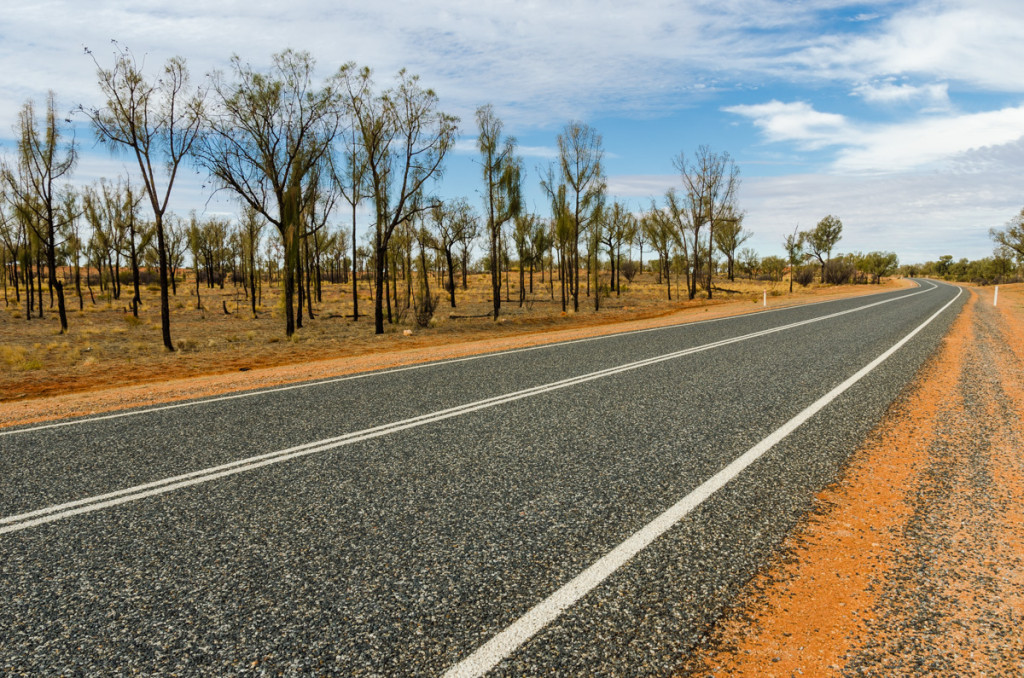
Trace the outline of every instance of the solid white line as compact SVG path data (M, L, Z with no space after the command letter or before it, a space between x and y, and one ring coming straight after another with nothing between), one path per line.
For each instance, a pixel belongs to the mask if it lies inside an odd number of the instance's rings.
M910 295L886 299L867 305L723 340L572 377L398 421L240 460L107 493L0 518L0 535L82 514L139 500L312 454L330 450L416 427L546 393L659 363L838 317L907 298L931 290L921 290Z
M526 642L568 608L600 584L617 570L777 444L878 366L920 332L959 298L961 289L956 296L923 323L878 357L816 401L706 481L555 592L532 608L521 617L445 673L445 678L466 678L482 676Z
M22 428L0 429L0 437L95 422L129 417L152 413L268 394L333 384L347 381L387 375L408 371L507 355L637 334L726 321L748 316L779 312L844 301L839 299L792 306L736 316L670 325L552 343L430 362L327 379L226 395L88 417ZM895 298L900 299L920 292Z

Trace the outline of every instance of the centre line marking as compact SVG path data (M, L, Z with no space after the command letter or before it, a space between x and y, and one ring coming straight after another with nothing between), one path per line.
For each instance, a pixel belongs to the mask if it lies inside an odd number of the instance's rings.
M554 391L663 362L815 323L904 299L936 289L932 288L862 306L669 353L493 397L398 421L240 460L115 491L0 518L0 535L18 531L70 517L124 504L290 460L356 443Z
M955 297L892 347L788 421L624 541L581 573L531 609L444 674L444 678L476 678L484 675L616 571L720 489L726 485L778 443L868 374L908 342L941 314L962 295L962 287Z

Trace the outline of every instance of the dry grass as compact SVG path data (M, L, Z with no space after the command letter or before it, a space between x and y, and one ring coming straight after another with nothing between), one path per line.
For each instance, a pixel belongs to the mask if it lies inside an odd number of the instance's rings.
M680 291L674 281L672 302L666 300L665 285L658 285L653 274L638 276L632 284L623 283L623 293L602 298L601 311L593 312L593 299L582 295L580 313L562 313L557 280L552 300L549 282L535 276L534 291L520 308L517 277L513 272L511 302L504 302L498 323L486 316L491 309L489 276L471 276L469 290L456 292L457 309L450 308L443 289L432 279L432 291L441 296L438 309L428 328L417 327L411 311L399 312L400 322L385 327L385 335L374 335L371 315L352 322L351 285L323 283L323 301L314 305L315 320L308 319L291 339L285 337L280 288L264 284L262 304L255 319L241 288L201 289L202 308L197 308L194 285L180 284L170 303L172 337L177 351L164 351L160 333L158 295L154 285L143 288L140 318L133 317L127 307L130 292L126 286L119 301L97 293L94 305L86 292L83 310L68 285L69 333L60 336L56 310L46 307L43 319L24 320L24 307L13 306L14 290L7 289L11 304L0 317L0 401L33 398L193 376L224 373L484 339L665 316L687 308L730 303L740 312L759 308L766 290L772 306L793 303L826 295L877 292L878 286L797 288L790 298L788 284L719 280L713 300L677 301ZM360 281L360 312L373 311L367 281ZM399 294L404 297L405 285L400 281Z

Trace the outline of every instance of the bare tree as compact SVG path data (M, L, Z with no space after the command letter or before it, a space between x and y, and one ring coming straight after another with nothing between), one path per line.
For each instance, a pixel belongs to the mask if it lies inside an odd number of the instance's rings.
M374 253L375 257L375 333L384 333L384 312L383 303L386 261L391 237L400 224L411 221L420 212L430 208L432 204L422 198L428 181L439 178L443 172L443 162L455 141L458 119L437 110L438 98L435 91L421 87L418 77L403 70L398 73L396 86L379 94L375 93L371 71L367 68L359 69L353 64L348 64L339 72L344 84L346 102L362 143L375 211Z
M637 221L633 214L622 203L615 201L610 209L605 212L606 221L601 240L607 249L611 268L611 288L615 290L618 297L621 289L620 282L621 275L620 270L622 245L634 238L637 227Z
M187 248L187 232L185 222L178 216L170 212L165 217L165 242L167 254L168 271L172 289L172 294L176 296L176 279L178 271L182 269L184 262L184 255Z
M357 207L365 199L370 197L366 179L365 146L358 137L359 127L354 124L346 137L346 157L343 164L344 168L340 174L334 167L333 175L335 182L351 208L352 276L353 322L358 321L359 316L358 301L358 260L357 235Z
M287 336L296 330L295 295L303 205L303 187L310 174L328 153L342 121L342 105L334 77L317 89L313 80L315 61L309 53L286 50L274 55L268 74L259 72L236 56L232 58L233 81L229 81L219 72L212 77L217 106L206 115L207 132L196 147L196 158L220 186L235 193L243 204L250 206L277 228L284 246L284 295Z
M516 141L514 137L506 137L502 145L501 136L503 123L494 113L492 105L488 104L477 109L476 116L479 129L478 146L482 156L482 167L485 190L485 198L492 286L493 318L498 319L500 308L500 266L499 244L503 224L519 216L521 208L522 159L515 154Z
M728 153L716 153L707 146L701 145L690 160L682 152L674 161L674 165L681 175L689 216L692 281L689 295L691 299L695 296L697 279L703 280L708 299L712 298L712 280L715 267L713 258L716 229L736 214L734 202L739 182L739 171ZM705 224L709 227L706 241L702 241L700 231Z
M457 244L466 242L467 235L471 235L476 227L476 219L468 202L464 198L447 203L438 203L433 206L431 213L437 233L435 243L438 250L445 258L447 275L446 290L448 291L451 308L456 308L454 271L455 265L455 256L454 249Z
M247 204L243 209L240 227L242 254L246 262L251 310L253 318L257 318L257 261L262 232L267 223L264 217L256 210Z
M52 293L56 293L62 335L68 328L63 285L57 274L56 254L60 232L67 226L67 218L72 216L59 209L63 199L61 193L71 189L58 186L58 182L67 178L77 162L77 151L73 139L65 145L62 141L62 130L57 121L54 92L50 92L47 101L47 110L40 130L32 101L26 102L19 114L19 121L15 129L18 133L18 162L15 170L4 164L0 170L4 184L14 197L17 208L25 212L25 222L34 230L44 249L48 272L48 282Z
M144 78L141 66L128 49L118 49L112 69L103 69L95 59L100 88L107 101L103 108L82 109L91 120L98 139L112 148L128 149L136 158L154 217L159 263L162 338L167 351L175 350L171 338L168 290L169 286L164 221L173 187L180 164L191 152L200 132L205 91L191 86L188 68L183 57L173 57L166 62L161 76L151 81Z
M556 139L559 151L559 163L562 181L566 187L566 196L572 228L571 247L568 253L571 292L575 312L579 310L579 236L588 229L599 215L603 205L606 186L603 170L603 158L602 139L591 126L578 121L570 121ZM558 189L550 185L547 190L549 194Z
M652 204L651 209L641 218L640 227L644 232L646 240L659 256L658 283L664 278L666 286L668 301L672 299L670 270L672 261L672 251L674 247L683 244L675 219L671 213L659 209ZM685 265L686 258L684 253L683 261ZM688 269L684 268L689 276Z

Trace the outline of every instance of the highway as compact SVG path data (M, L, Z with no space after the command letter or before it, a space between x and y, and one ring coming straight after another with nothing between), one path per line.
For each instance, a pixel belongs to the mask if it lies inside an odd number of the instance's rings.
M923 280L917 288L710 321L499 353L93 418L0 430L0 673L11 674L356 675L664 675L670 672L806 511L940 342L967 297L954 287Z

